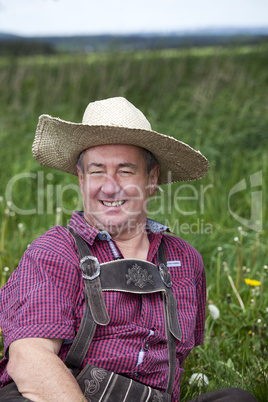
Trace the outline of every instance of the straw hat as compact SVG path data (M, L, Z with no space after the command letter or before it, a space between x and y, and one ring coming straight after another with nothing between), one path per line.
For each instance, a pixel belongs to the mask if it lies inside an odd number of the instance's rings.
M90 147L107 144L127 144L142 147L152 152L160 164L160 171L159 184L164 184L171 182L194 180L202 178L208 170L208 161L200 152L195 150L188 145L169 136L158 133L152 130L150 124L141 111L124 98L116 97L89 103L86 109L81 123L75 123L66 121L46 115L40 116L32 149L34 158L42 165L75 175L77 175L76 164L79 156L82 151Z

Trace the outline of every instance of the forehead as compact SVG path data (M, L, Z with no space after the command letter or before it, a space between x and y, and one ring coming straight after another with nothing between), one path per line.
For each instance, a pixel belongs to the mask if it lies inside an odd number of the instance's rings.
M108 163L112 160L118 160L119 163L123 162L130 162L138 164L144 164L144 152L142 148L137 146L132 145L118 144L110 144L108 145L103 145L92 147L86 150L84 156L86 162L92 161L96 161L104 163Z

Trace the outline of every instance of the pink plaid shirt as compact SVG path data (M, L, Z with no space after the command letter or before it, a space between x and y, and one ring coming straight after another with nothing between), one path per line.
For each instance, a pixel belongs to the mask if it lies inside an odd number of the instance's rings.
M58 356L64 360L77 331L83 314L84 305L83 281L79 265L79 259L73 239L64 227L56 226L34 241L25 252L18 267L11 276L8 282L0 291L0 302L1 306L0 321L6 352L10 344L17 339L33 337L54 338L65 339ZM167 342L165 331L163 307L160 293L141 295L122 292L104 291L104 298L111 321L106 327L98 326L91 345L84 361L82 368L89 362L105 369L126 375L149 386L165 391L169 373ZM172 235L163 233L168 228L156 222L148 220L148 236L150 244L147 260L157 265L158 250L162 237L166 250L168 265L172 278L172 288L178 303L178 316L183 338L177 344L177 361L175 382L172 401L178 401L180 390L181 364L194 346L202 343L204 336L205 307L206 301L204 268L201 256L194 248L181 239ZM82 212L74 212L70 224L90 246L92 253L102 263L123 257L116 243L107 232L100 232L86 224ZM7 359L5 356L0 363L0 375L1 387L11 381L6 370Z

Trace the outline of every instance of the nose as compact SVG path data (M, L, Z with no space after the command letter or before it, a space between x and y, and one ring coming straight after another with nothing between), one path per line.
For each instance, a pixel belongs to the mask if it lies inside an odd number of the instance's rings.
M108 195L110 196L115 194L119 192L120 191L120 187L118 183L114 177L110 175L106 175L104 179L104 181L101 188L102 192L106 195Z

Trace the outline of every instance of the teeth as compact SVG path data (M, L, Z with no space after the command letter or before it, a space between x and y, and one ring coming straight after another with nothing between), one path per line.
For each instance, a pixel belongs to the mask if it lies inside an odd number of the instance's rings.
M116 207L120 206L125 202L123 201L118 201L110 202L102 201L103 204L108 207Z

